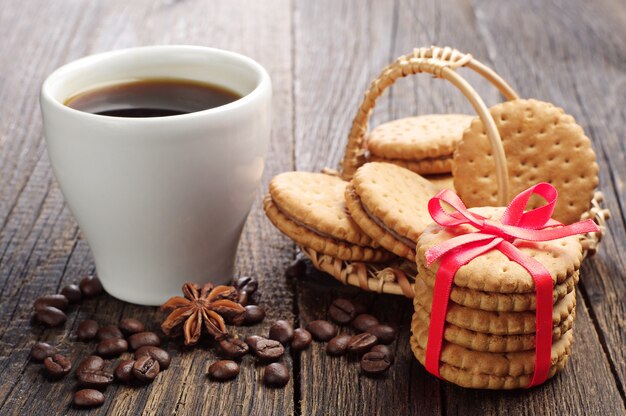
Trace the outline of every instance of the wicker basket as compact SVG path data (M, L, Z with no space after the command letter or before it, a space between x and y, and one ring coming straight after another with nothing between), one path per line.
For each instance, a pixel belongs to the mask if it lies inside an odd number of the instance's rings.
M469 55L448 47L437 47L415 49L411 54L402 56L381 71L379 76L371 82L352 124L340 172L330 169L323 169L324 173L341 176L345 180L349 181L360 166L367 162L367 142L368 120L377 100L387 88L399 79L411 75L422 73L430 74L435 78L445 79L458 88L469 101L486 128L486 132L492 148L495 160L498 189L498 203L503 206L508 203L508 172L504 150L498 130L488 108L475 90L456 70L461 67L466 67L478 73L496 87L506 100L514 100L519 98L515 91L495 72ZM408 260L398 259L390 263L380 264L344 261L315 251L309 248L301 247L302 252L309 257L314 267L331 275L345 284L357 286L366 291L403 295L409 298L413 298L413 283L416 272L416 265ZM597 192L591 202L591 209L583 215L581 219L592 218L599 226L601 231L582 236L581 241L585 256L595 254L605 230L605 222L609 215L608 210L601 208L602 194Z

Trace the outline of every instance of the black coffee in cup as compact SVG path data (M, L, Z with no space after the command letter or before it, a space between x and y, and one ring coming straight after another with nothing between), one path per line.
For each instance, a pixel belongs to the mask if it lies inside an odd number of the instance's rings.
M118 117L157 117L170 116L191 113L221 106L237 100L242 97L234 92L216 85L189 80L175 79L144 79L117 83L81 92L66 100L65 105L81 111L95 114Z

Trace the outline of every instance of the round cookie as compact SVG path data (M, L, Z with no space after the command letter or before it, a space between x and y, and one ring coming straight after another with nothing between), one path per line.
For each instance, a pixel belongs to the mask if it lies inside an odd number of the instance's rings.
M509 376L518 377L525 374L529 375L533 373L535 361L535 350L503 353L474 351L444 340L442 347L440 361L474 374L486 374L498 376ZM560 338L552 344L551 362L553 366L563 356L569 354L573 338L573 330L569 329ZM411 338L417 342L417 346L422 350L426 349L428 338L428 327L420 326L413 320Z
M356 225L345 209L344 192L348 183L336 176L321 173L299 172L285 172L274 177L269 183L269 193L275 205L287 216L295 222L314 229L318 232L356 245L378 247L376 243Z
M447 156L451 156L462 137L464 131L470 124L473 119L471 115L457 114L433 114L395 120L379 125L370 132L367 139L368 149L372 155L380 158L416 161L424 159L435 159Z
M535 310L536 306L536 295L534 292L528 293L521 293L505 294L494 292L487 292L464 288L452 285L450 296L451 300L460 305L471 308L489 311L512 312L517 312ZM576 271L573 275L567 278L561 283L556 284L553 289L553 303L555 303L572 291L579 280L579 271ZM420 263L418 263L419 276L429 287L432 291L434 287L436 277Z
M465 307L449 301L446 317L446 322L467 330L496 335L509 335L532 334L536 332L536 315L534 311L518 312L499 312L487 311ZM553 326L558 326L568 319L576 305L576 296L574 290L553 306L552 319ZM414 287L414 306L423 308L430 312L432 305L432 291L418 275Z
M549 182L557 188L559 195L553 218L567 224L578 221L583 213L587 211L598 183L598 167L591 143L573 117L549 103L531 99L509 101L493 106L490 110L502 139L508 165L509 179L509 200L522 191L539 182ZM455 187L460 197L468 207L497 205L497 188L495 162L481 119L475 118L465 133L455 152L453 170ZM542 205L542 200L531 200L530 208Z
M453 285L486 292L513 293L530 293L535 291L534 281L528 272L519 264L511 260L498 250L492 250L472 260L457 270ZM582 249L577 235L551 241L541 242L529 242L523 241L516 244L520 251L540 262L549 272L553 279L553 285L562 283L576 271L580 268L582 257ZM470 225L461 225L454 227L444 228L434 223L426 228L419 238L416 255L418 264L426 264L425 254L428 249L459 235L475 231L474 227ZM480 207L470 209L471 212L493 219L499 219L504 212L504 207ZM428 267L430 274L436 275L440 262L439 260Z
M279 230L297 243L302 246L311 248L316 251L342 260L353 261L383 262L389 260L392 256L390 253L384 250L350 244L334 239L329 236L324 236L296 223L283 214L272 201L271 197L268 194L264 199L264 209L267 216L270 220Z
M423 175L450 173L452 170L453 160L452 156L432 159L415 160L415 161L399 159L390 159L379 157L371 154L368 161L375 162L384 162L393 164Z
M492 352L513 352L531 350L535 349L535 334L505 335L497 335L489 334L468 330L446 322L444 330L444 339L449 342L456 344L475 351ZM575 315L575 308L571 314L563 321L554 327L552 333L552 339L555 343L564 333L572 328ZM415 310L413 320L414 326L428 327L430 320L430 312L420 305L415 303ZM411 330L416 331L417 327Z
M386 229L379 221L371 218L368 212L366 212L353 186L347 186L345 193L346 207L357 224L363 229L378 243L398 256L408 259L415 262L415 255L414 244L410 241L403 239L399 236L391 231Z
M431 221L427 208L428 201L437 191L436 187L418 174L392 164L386 163L372 162L361 166L354 175L352 182L354 194L350 188L347 192L346 204L352 217L361 229L386 249L410 260L415 260L415 246L417 239L424 229ZM381 229L384 235L385 239L381 237Z
M440 362L439 372L442 378L457 385L467 388L492 389L510 389L525 388L530 384L533 374L524 374L517 376L511 376L507 375L499 376L490 374L478 373L474 373L457 366L452 365L445 362ZM548 375L548 379L553 377L556 373L564 368L571 352L571 342L563 348L563 354L557 358L557 360L552 362ZM415 337L411 337L410 342L411 348L416 358L424 365L425 361L425 348L421 347L420 343Z
M348 183L337 177L319 173L291 172L276 176L270 183L270 192L264 199L264 209L269 219L278 229L300 245L342 260L351 261L383 262L390 259L394 256L385 250L359 229L355 222L348 215L345 208L344 191Z

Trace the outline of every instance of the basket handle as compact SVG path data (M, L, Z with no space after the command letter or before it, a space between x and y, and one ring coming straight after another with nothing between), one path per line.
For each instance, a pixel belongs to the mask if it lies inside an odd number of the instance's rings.
M365 161L365 154L366 136L369 117L377 100L387 88L400 78L419 73L430 73L436 78L441 78L447 80L460 90L470 102L483 123L495 157L496 173L498 188L498 203L503 206L508 203L508 172L504 150L500 136L490 112L482 99L470 84L455 71L460 67L468 67L482 76L495 86L508 101L520 98L510 85L491 69L475 59L469 54L465 54L448 47L433 47L415 49L413 53L402 56L383 70L378 77L371 82L352 124L344 157L342 163L341 175L343 179L350 180L356 171Z

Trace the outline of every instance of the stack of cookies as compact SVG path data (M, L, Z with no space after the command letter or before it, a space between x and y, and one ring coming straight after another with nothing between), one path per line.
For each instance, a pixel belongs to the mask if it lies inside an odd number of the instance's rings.
M412 278L415 274L415 246L418 237L430 221L427 206L428 200L439 190L434 184L411 171L393 164L373 162L361 166L350 183L336 176L324 173L290 172L279 174L270 181L269 191L264 200L264 208L267 216L278 229L298 244L316 268L330 274L345 284L357 285L365 290L402 294L407 297L413 297Z
M419 116L404 118L384 123L376 127L368 134L367 143L370 161L386 162L398 165L424 176L436 183L439 189L447 188L453 190L451 173L453 165L453 154L463 135L465 129L469 127L473 117L469 115L459 114L431 114Z
M440 361L440 376L446 380L464 387L495 389L526 388L532 379L535 361L535 287L532 277L523 267L495 249L474 259L457 270L453 283L446 318ZM579 278L579 269L582 259L582 249L578 237L573 236L551 241L534 243L528 242L518 246L522 252L540 262L550 273L553 279L552 353L549 378L564 367L571 350L576 299L575 286ZM424 365L427 344L434 285L439 262L426 266L425 251L452 238L473 231L468 224L447 229L432 223L423 232L418 240L416 258L418 273L416 280L414 302L415 311L412 322L411 347L417 359ZM505 208L481 207L470 211L492 219L500 218Z

